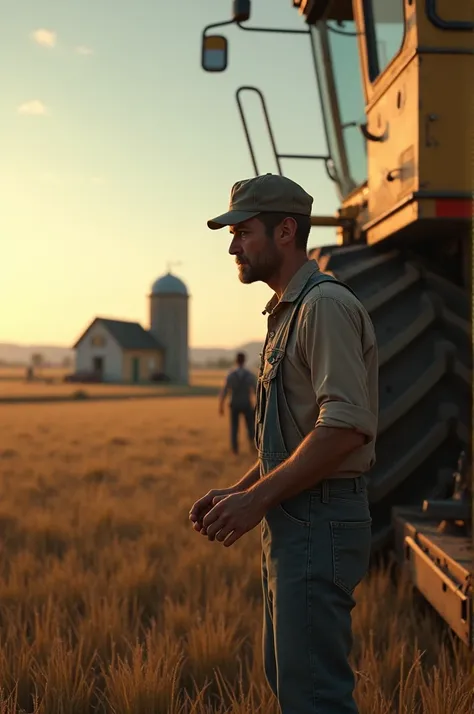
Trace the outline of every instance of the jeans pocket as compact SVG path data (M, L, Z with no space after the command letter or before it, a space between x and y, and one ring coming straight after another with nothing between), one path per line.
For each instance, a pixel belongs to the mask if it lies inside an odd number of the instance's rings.
M304 492L294 497L286 500L280 503L278 507L279 513L285 517L289 521L300 526L307 527L310 525L311 501L311 496Z
M355 589L368 571L371 548L371 525L372 521L370 518L362 521L330 521L333 561L333 583L351 596Z

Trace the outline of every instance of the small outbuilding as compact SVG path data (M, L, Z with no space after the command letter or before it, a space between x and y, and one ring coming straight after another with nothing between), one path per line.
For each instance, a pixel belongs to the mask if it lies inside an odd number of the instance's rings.
M96 317L81 336L74 346L76 353L76 373L93 373L99 381L110 382L123 382L138 383L152 380L153 374L162 372L164 361L164 350L149 331L145 330L139 323Z
M148 382L158 375L174 383L187 384L189 380L188 331L188 305L189 295L185 284L177 277L169 273L153 282L149 296L150 329L146 329L136 322L97 317L93 319L74 345L76 356L76 373L93 374L97 380L107 382L138 383Z

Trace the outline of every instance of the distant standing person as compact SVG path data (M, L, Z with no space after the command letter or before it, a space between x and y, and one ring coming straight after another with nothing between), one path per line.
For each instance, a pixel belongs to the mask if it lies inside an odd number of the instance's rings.
M245 367L246 357L243 352L239 352L236 356L236 367L229 372L219 398L219 413L224 416L224 408L226 397L230 392L230 423L231 445L232 450L236 455L239 451L238 444L238 437L240 416L244 417L248 438L251 445L253 444L254 436L254 415L253 398L256 392L256 378L254 374Z

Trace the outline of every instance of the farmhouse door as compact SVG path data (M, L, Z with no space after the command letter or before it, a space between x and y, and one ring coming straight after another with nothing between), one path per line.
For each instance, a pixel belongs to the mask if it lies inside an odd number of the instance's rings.
M94 357L93 360L93 371L95 375L97 375L98 378L102 380L103 379L104 367L104 358L102 357Z
M134 357L133 359L132 357L132 382L134 383L138 383L140 378L140 360L138 357Z

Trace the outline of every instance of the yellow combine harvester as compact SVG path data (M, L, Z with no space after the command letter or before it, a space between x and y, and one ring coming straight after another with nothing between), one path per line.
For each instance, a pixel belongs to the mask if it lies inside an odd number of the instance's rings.
M306 35L316 74L328 149L325 156L280 154L277 149L263 94L257 87L239 87L236 97L255 172L259 173L241 99L244 92L254 92L260 98L279 173L283 158L321 159L338 192L341 205L336 216L313 216L313 226L335 226L339 243L309 252L323 269L349 283L370 311L377 333L380 352L380 421L377 448L377 462L370 475L374 554L391 545L418 589L469 647L474 648L474 623L472 581L472 337L471 314L472 261L473 100L472 96L474 5L465 0L293 0L304 20L299 29L252 27L249 0L234 0L232 18L206 27L202 37L202 67L208 71L224 71L227 66L227 39L213 29L232 23L247 31ZM350 120L359 113L364 121Z

